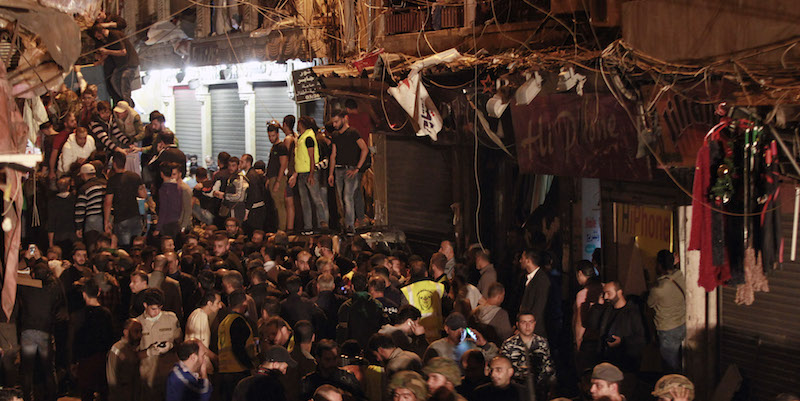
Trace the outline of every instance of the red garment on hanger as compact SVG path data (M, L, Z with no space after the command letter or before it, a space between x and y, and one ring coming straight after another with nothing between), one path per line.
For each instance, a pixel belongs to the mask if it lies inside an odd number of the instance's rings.
M718 286L723 284L731 278L729 262L726 254L725 261L722 265L713 265L712 250L712 211L708 202L708 192L711 180L710 161L710 153L708 143L706 139L698 152L693 186L692 215L690 236L688 250L700 250L698 285L702 287L708 292L712 291Z

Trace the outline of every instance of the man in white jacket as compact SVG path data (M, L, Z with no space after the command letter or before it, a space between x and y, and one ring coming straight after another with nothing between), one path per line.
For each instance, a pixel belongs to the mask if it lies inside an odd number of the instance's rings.
M88 134L87 128L79 127L76 132L70 135L63 147L58 166L58 172L59 176L63 175L68 173L72 164L76 162L81 166L96 149L94 138Z

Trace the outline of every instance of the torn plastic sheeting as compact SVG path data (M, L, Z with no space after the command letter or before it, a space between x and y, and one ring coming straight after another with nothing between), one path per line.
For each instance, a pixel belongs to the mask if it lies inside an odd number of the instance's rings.
M458 59L462 56L455 48L451 48L451 49L441 52L435 54L418 61L414 62L411 66L409 75L414 74L423 69L427 67L443 63L449 63Z
M73 18L69 15L56 10L25 2L4 0L0 0L0 17L12 21L16 20L27 31L34 35L38 35L41 39L52 59L66 71L70 69L78 58L81 50L80 28ZM12 11L12 9L24 9L26 11Z
M388 93L394 97L400 105L412 119L416 132L416 136L430 136L435 142L438 138L438 134L441 130L443 126L443 121L440 114L425 87L420 81L420 76L415 70L409 77L400 82L398 86L387 89Z
M161 21L156 23L147 30L147 39L145 42L146 45L153 45L159 43L168 43L185 39L188 39L187 34L178 26L168 21Z
M97 15L101 8L102 0L39 0L40 4L46 7L53 8L68 14L80 14L87 17L93 18Z

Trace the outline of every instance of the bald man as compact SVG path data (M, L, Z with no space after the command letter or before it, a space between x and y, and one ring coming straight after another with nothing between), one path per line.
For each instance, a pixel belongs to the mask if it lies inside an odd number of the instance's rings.
M148 274L148 288L160 288L164 294L164 301L163 310L173 312L177 317L180 322L184 322L183 315L183 302L181 292L180 283L167 275L167 266L169 261L166 255L157 255L153 261L153 271Z
M501 355L493 358L489 365L491 382L480 386L475 389L473 395L473 400L518 400L522 401L528 399L526 390L522 385L512 382L512 378L514 374L514 369L510 360L506 357Z

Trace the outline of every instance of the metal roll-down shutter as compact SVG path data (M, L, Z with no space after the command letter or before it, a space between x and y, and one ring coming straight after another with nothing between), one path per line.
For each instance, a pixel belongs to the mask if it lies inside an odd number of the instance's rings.
M195 97L195 91L186 87L174 87L175 109L175 134L178 140L180 149L188 156L193 155L198 155L198 160L202 161L205 155L202 154L201 110L201 104Z
M228 153L232 156L240 157L245 151L245 103L239 99L237 85L215 85L210 88L211 105L212 145L213 156L215 156L220 152L224 151Z
M284 116L289 114L297 116L297 106L293 99L289 97L288 87L285 82L267 82L263 83L254 83L254 89L256 100L256 110L255 114L256 126L256 142L255 159L267 162L270 150L272 146L267 137L266 122L273 119L282 122ZM280 137L283 138L282 132Z

